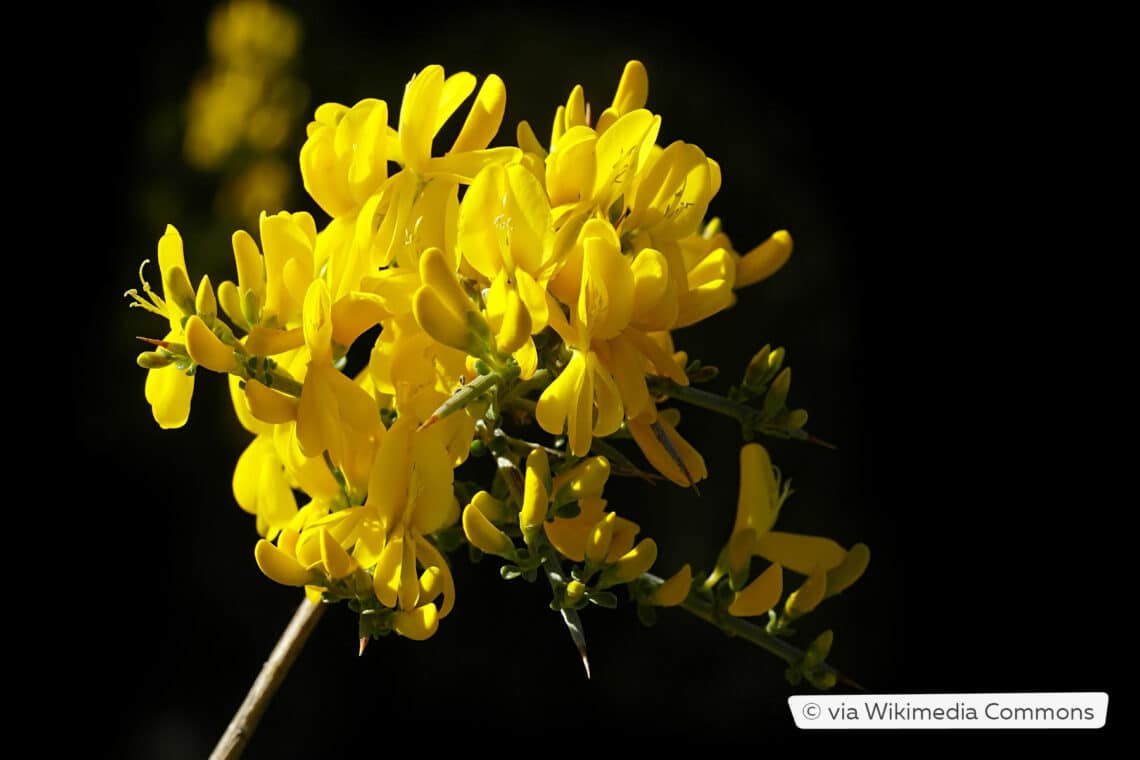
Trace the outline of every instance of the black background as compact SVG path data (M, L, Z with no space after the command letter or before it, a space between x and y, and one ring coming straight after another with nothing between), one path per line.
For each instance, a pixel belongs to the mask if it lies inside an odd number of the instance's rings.
M650 71L650 108L664 117L662 139L695 142L721 163L725 180L712 208L742 250L781 227L793 231L797 251L781 274L745 292L734 310L677 335L678 345L724 371L713 387L724 391L763 342L785 345L794 374L792 402L811 411L810 430L839 446L836 452L776 441L771 455L798 487L782 518L784 528L870 544L873 560L865 578L804 622L804 634L835 628L833 663L875 692L1109 690L1120 681L1127 636L1116 622L1126 586L1111 543L1121 494L1108 484L1125 451L1103 433L1124 411L1108 394L1114 345L1104 286L1113 249L1094 234L1112 222L1111 205L1086 202L1094 190L1081 175L1100 133L1090 106L1111 98L1112 44L1095 45L1110 20L1045 33L1044 20L955 16L786 18L761 5L748 21L710 3L683 10L616 8L389 6L363 3L297 7L306 31L299 72L317 103L379 97L396 106L407 78L428 63L504 77L509 97L501 144L523 117L544 137L556 106L579 81L594 104L607 103L626 59L640 58ZM80 351L65 352L84 377L72 426L67 506L89 536L77 595L89 610L75 634L94 669L89 704L109 707L97 744L125 757L197 757L208 753L296 605L296 594L263 579L253 562L254 524L232 501L228 480L246 438L228 413L223 382L200 377L189 426L175 433L157 430L144 400L133 335L155 331L152 321L120 299L163 230L148 218L146 194L174 177L186 183L188 218L210 208L204 182L163 153L154 125L176 111L205 56L206 4L184 4L117 23L95 11L75 23L75 65L65 79L47 78L64 136L52 146L70 172L47 180L68 205L67 272L78 294ZM764 734L793 732L781 667L774 659L673 609L647 630L628 609L586 611L594 679L588 682L543 589L499 580L494 564L457 559L458 605L429 643L383 639L357 659L354 618L344 607L330 610L261 725L248 757L321 757L343 752L378 752L409 737L428 746L528 747L535 736L581 748L641 736L759 747ZM686 408L682 429L705 455L711 474L699 497L660 485L615 484L610 502L659 540L663 574L690 560L707 567L732 523L739 442L732 423ZM185 235L190 274L230 277L228 232L172 220ZM1078 72L1074 44L1097 50Z

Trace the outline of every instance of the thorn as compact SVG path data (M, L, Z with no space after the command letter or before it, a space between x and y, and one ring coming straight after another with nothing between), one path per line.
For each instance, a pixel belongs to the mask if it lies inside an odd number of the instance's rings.
M369 641L369 637L365 636L360 638L359 642L359 646L358 657L363 655L364 652Z
M422 431L438 422L441 418L437 413L433 413L432 415L417 428L417 432Z
M586 642L580 619L576 611L572 609L563 608L561 611L562 616L580 656L588 679L592 678L588 659Z
M805 434L807 442L816 444L833 451L837 450L838 447L814 436L810 434Z
M136 339L149 344L166 349L170 349L171 345L170 343L164 340L159 340L140 336L136 336Z

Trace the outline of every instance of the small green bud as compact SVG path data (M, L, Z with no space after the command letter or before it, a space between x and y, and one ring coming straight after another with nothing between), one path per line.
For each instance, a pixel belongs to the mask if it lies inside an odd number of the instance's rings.
M162 354L158 352L143 352L138 355L135 362L141 367L147 369L160 369L168 366L175 361L174 357L169 354Z
M198 289L195 301L195 310L197 314L208 326L212 326L217 314L217 299L212 285L208 276L203 276Z
M824 661L830 653L834 638L833 630L828 629L819 635L808 648L808 652L818 654L820 662Z
M762 408L762 413L765 418L772 418L784 407L790 386L791 378L791 371L790 367L782 370L772 383L765 397Z
M758 351L750 361L746 369L743 382L747 386L757 386L762 385L768 369L768 360L771 350L770 345L766 345Z
M241 302L242 315L250 326L254 326L259 325L261 318L261 300L257 293L251 289L247 289L244 293Z
M716 378L719 374L719 368L710 365L708 366L703 366L691 373L687 373L690 383L699 384L710 382Z
M197 313L195 304L196 298L187 273L179 267L174 267L164 274L164 290L169 298L175 303L184 314L188 316Z

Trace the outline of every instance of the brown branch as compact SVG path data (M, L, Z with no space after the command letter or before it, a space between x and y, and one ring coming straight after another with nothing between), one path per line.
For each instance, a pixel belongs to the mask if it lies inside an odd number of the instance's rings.
M293 616L227 728L210 756L210 760L231 760L240 756L253 734L266 708L292 666L323 613L325 605L312 603L308 599L304 599Z

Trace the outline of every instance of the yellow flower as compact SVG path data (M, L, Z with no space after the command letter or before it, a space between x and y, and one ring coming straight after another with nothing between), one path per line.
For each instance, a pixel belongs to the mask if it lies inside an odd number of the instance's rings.
M297 511L296 501L290 486L285 467L277 453L272 434L257 436L240 456L234 471L232 486L235 499L244 511L256 515L258 534L271 539L291 521Z
M260 233L264 256L252 236L243 230L233 233L232 244L238 277L237 283L226 281L219 286L218 295L222 308L230 320L250 333L245 342L247 351L252 355L267 356L298 348L303 342L300 325L305 294L316 273L315 251L318 235L313 217L305 212L281 212L273 215L262 214L260 218Z
M676 606L682 603L688 597L692 583L692 574L690 564L685 564L680 570L651 592L648 601L655 606L666 607Z
M346 461L346 435L350 430L364 437L377 438L383 433L376 401L358 385L339 371L333 364L332 334L333 329L328 290L323 280L315 280L309 287L304 302L304 336L310 359L297 409L296 435L302 451L308 457L318 457L327 451L333 463L339 465Z
M467 72L460 72L447 78L441 65L429 65L413 77L406 87L399 115L399 156L395 159L421 176L445 176L460 182L470 182L486 164L495 162L506 163L518 159L519 151L514 148L486 148L499 129L505 108L506 92L502 80L493 73L485 80L461 129L450 150L442 157L432 157L432 146L436 134L474 90L477 78Z
M782 532L773 530L781 507L790 492L786 484L782 487L765 449L760 444L750 443L743 447L740 454L741 472L738 505L730 546L745 544L745 550L774 564L751 584L758 589L746 588L738 594L738 610L747 609L750 615L770 601L763 613L778 601L782 584L777 584L775 577L781 575L779 568L784 567L808 579L786 602L786 611L794 617L810 611L826 596L839 592L855 581L865 568L869 553L864 545L858 543L849 553L832 539ZM709 579L713 582L720 576L714 573ZM830 590L828 580L833 577Z
M172 225L168 225L158 244L158 261L162 279L162 296L154 292L139 270L143 296L134 289L128 290L126 295L133 299L132 306L143 308L167 320L170 329L158 345L176 349L185 339L183 324L184 319L196 313L196 300L187 273L181 236ZM157 423L164 429L181 428L187 422L194 385L194 367L187 362L172 358L170 362L148 369L145 387L145 395ZM176 356L168 352L167 356Z
M463 257L490 285L486 298L487 319L497 338L497 349L503 353L514 353L533 335L545 328L548 316L545 289L556 262L553 257L550 207L542 187L526 169L518 165L505 167L492 163L481 171L466 193L459 214L458 238Z
M387 165L391 145L395 142L394 132L388 125L388 109L386 101L365 98L350 108L336 103L325 103L316 109L314 120L307 127L307 137L300 154L301 175L306 190L323 210L333 218L354 215L388 178Z
M413 301L413 311L416 321L424 331L441 344L474 356L486 355L487 326L472 300L464 291L458 280L455 272L437 247L426 251L420 259L419 269L422 286L416 291Z
M703 458L695 448L676 431L675 425L680 416L661 412L652 423L632 419L627 422L627 426L635 441L651 464L662 474L674 483L683 487L691 486L707 477L708 472Z
M562 555L574 561L583 562L595 528L607 517L604 512L607 502L600 498L583 498L578 501L581 512L573 518L559 518L543 523L549 541ZM634 539L640 529L639 524L615 515L609 534L608 545L600 561L607 564L616 562L633 549Z

